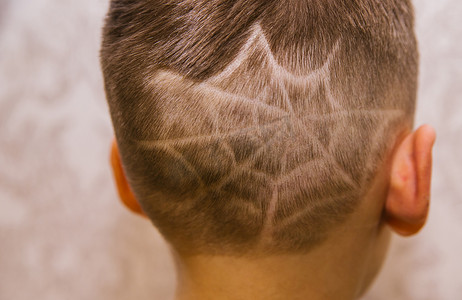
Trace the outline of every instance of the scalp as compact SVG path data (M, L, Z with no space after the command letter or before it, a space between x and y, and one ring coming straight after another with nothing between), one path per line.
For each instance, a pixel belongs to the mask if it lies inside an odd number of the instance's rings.
M156 226L179 251L194 253L304 252L321 242L332 228L338 225L354 210L400 129L411 124L414 108L417 65L417 54L412 29L412 11L408 2L378 1L293 1L298 10L282 7L280 1L162 1L155 8L146 3L136 5L129 1L113 1L106 26L102 55L108 100L125 168L138 199ZM152 16L153 21L135 29L145 16Z

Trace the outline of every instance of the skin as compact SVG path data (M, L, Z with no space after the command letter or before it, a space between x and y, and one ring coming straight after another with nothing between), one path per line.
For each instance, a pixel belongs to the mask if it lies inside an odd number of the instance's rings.
M254 257L187 256L174 252L178 272L177 300L212 299L345 299L357 299L367 290L378 272L386 255L390 237L392 231L404 236L410 236L419 232L426 222L429 207L432 160L432 149L436 137L434 129L427 124L414 131L409 133L396 145L392 154L375 178L372 186L358 208L340 228L335 229L326 241L305 255L286 255ZM112 146L111 159L115 179L121 200L129 209L138 214L144 215L130 188L125 177L115 141Z

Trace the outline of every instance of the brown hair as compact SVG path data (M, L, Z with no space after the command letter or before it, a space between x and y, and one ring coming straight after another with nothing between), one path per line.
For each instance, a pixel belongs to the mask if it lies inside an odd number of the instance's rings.
M355 208L400 130L412 126L415 102L418 58L413 26L413 11L409 0L289 0L183 0L143 1L113 0L107 17L101 54L107 97L125 170L140 204L164 236L179 252L192 253L244 254L256 251L267 253L306 252L325 238L331 228L340 224Z

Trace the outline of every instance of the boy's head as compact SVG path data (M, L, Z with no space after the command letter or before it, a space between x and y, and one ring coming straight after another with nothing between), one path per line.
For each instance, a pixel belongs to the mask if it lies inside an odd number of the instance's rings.
M415 105L418 65L418 54L413 28L413 11L410 1L335 1L203 0L143 1L113 0L104 31L102 59L106 91L124 170L130 183L121 194L136 208L138 203L175 250L184 256L205 255L256 256L308 253L329 239L333 232L353 230L348 224L361 227L360 221L349 221L353 217L363 220L365 228L379 227L383 213L389 223L404 234L413 233L423 225L426 207L414 212L402 198L419 195L428 200L428 159L434 133L428 126L411 135ZM373 216L361 219L361 213ZM113 160L118 163L118 151ZM410 186L416 187L412 194Z

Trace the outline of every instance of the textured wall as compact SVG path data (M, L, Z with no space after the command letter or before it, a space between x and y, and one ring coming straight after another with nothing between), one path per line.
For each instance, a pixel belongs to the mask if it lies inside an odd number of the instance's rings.
M173 265L166 246L155 229L146 221L127 213L117 201L107 162L108 152L112 131L106 107L98 61L100 30L107 3L101 0L0 0L0 299L168 299L172 297L175 279ZM462 207L462 185L458 183L462 175L462 157L457 150L462 148L462 101L458 100L462 92L462 3L458 0L419 0L416 4L418 33L421 49L421 72L417 124L428 122L435 126L439 135L436 150L432 209L428 225L419 236L409 239L396 238L384 270L365 300L396 300L455 300L462 295Z

